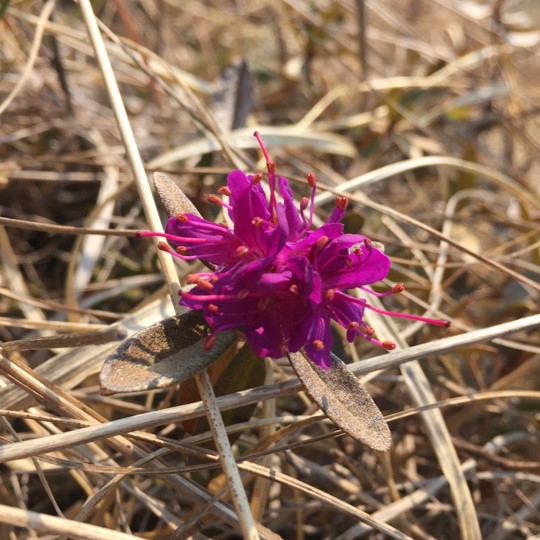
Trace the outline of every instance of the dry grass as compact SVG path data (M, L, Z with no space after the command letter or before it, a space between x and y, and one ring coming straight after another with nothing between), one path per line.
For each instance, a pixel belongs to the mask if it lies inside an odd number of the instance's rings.
M170 172L205 216L213 215L205 197L217 191L231 167L261 168L250 132L261 130L280 172L294 180L298 196L305 194L304 173L314 170L322 188L317 198L319 218L325 218L337 191L351 196L346 225L383 243L394 261L391 282L405 281L408 293L384 303L388 308L447 317L454 321L450 331L411 324L390 325L378 319L370 320L381 338L395 340L404 351L361 361L380 353L367 343L337 344L335 351L369 381L368 388L384 414L389 416L394 445L388 454L377 455L336 431L302 395L286 360L270 362L265 386L216 400L223 411L248 402L259 403L251 422L226 426L239 434L233 447L260 536L293 539L419 538L522 539L540 536L540 364L539 360L540 190L540 10L538 1L408 0L404 2L330 0L326 1L142 2L94 2L114 72L146 169ZM0 538L238 538L240 530L216 453L206 445L212 434L185 435L180 422L204 414L201 404L184 405L176 390L106 398L98 393L97 372L116 342L108 342L114 321L131 333L173 313L152 243L126 235L82 235L79 228L142 229L148 226L119 131L78 4L12 0L0 21L0 200L2 217L30 221L29 229L0 222L0 339L5 343L0 384L1 429ZM235 79L220 84L226 98L217 100L221 72L240 58L247 60L251 76L253 107L246 89L236 110L247 126L229 134ZM365 32L359 31L358 9L365 6ZM26 344L20 340L60 336L59 340ZM47 230L49 224L64 224L72 229ZM181 277L192 270L186 263L178 268Z

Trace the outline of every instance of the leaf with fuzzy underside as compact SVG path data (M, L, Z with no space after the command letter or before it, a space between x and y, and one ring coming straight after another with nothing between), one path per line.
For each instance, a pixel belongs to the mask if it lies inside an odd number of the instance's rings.
M209 335L209 328L205 322L201 312L194 310L179 316L170 317L136 333L119 347L106 360L100 374L100 387L103 394L112 394L126 392L146 391L170 386L188 379L218 360L229 348L235 345L238 336L233 332L223 332L218 334L212 347L208 351L204 347L205 338Z
M324 414L346 433L359 442L374 451L383 452L389 450L391 443L391 434L387 424L382 414L365 388L338 357L331 353L332 365L330 369L324 370L311 361L301 352L288 354L290 363L309 396L320 408Z

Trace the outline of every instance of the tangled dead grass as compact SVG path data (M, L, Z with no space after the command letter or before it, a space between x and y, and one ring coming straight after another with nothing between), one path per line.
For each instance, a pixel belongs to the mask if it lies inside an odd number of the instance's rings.
M281 173L295 180L298 197L305 195L304 174L314 170L323 188L317 198L319 217L326 215L336 191L351 196L346 227L382 242L393 259L392 282L405 281L408 293L394 300L395 308L452 318L452 331L410 325L389 326L372 319L379 336L396 340L402 348L429 342L439 352L365 376L371 394L391 421L392 451L378 456L334 429L298 390L284 383L294 376L286 360L270 363L266 382L252 393L258 405L250 423L228 420L252 513L262 538L452 538L523 539L540 535L539 380L538 312L540 263L539 5L536 1L411 0L403 3L330 0L323 2L118 2L94 3L120 92L147 170L165 171L175 178L205 216L213 215L205 198L219 188L231 167L260 168L249 133L256 127L263 133ZM13 451L0 469L0 538L235 538L240 534L222 471L207 444L212 434L185 435L181 422L202 412L167 414L183 401L176 389L124 396L101 397L96 374L114 344L110 325L117 321L129 332L172 314L153 244L127 235L73 235L83 227L117 230L147 228L125 149L78 4L49 2L3 2L0 38L0 197L2 218L32 222L27 226L4 219L0 224L1 296L1 339L5 343L0 384L2 451ZM514 320L511 336L497 334L437 349L450 334L466 336ZM353 363L380 353L364 342L349 346L343 340L335 352ZM193 270L186 264L179 266L180 277Z

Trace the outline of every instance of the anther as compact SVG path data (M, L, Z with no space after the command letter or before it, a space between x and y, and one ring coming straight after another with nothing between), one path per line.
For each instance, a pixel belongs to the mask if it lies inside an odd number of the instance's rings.
M208 200L209 202L215 204L220 205L222 204L222 200L217 195L213 194L212 194L208 196Z
M298 286L297 284L293 284L289 286L289 291L294 294L298 294L299 290Z
M201 277L197 274L188 274L186 277L186 282L189 284L193 284L197 283L200 278Z
M327 245L329 241L329 237L325 235L324 235L317 239L315 246L316 245L316 250L320 251Z
M390 341L383 341L381 344L382 347L387 350L393 350L396 348L396 344L394 342Z
M184 213L180 213L175 216L177 220L183 223L187 223L189 220L188 216Z
M231 194L231 193L230 189L226 186L223 186L218 189L218 191L219 193L225 196L230 196Z
M314 173L310 172L308 173L307 173L306 177L308 185L312 188L315 188L316 186L316 178Z
M275 174L275 167L276 169L275 162L271 160L267 162L266 167L267 165L267 170L269 174Z
M260 217L256 217L252 219L252 224L257 227L261 225L263 223L263 219Z
M349 201L347 197L343 196L337 196L335 200L335 206L339 209L344 211L345 210L347 206Z
M335 290L333 289L329 289L324 292L325 297L325 300L330 301L332 301L334 298L335 294Z
M372 242L369 238L365 238L364 240L364 244L368 250L371 250L373 246Z
M179 246L175 248L175 252L181 255L183 255L188 252L188 248L184 246ZM167 249L163 251L170 251L170 249ZM159 248L159 245L158 246Z
M199 288L208 291L213 289L214 288L213 284L208 281L203 279L199 279L196 283Z
M366 326L365 325L364 332L366 335L371 337L372 336L375 334L375 330L372 327Z
M249 251L249 249L245 246L238 246L235 251L235 255L240 257L246 255Z
M170 252L171 250L171 246L165 242L161 242L158 242L157 247L159 250L166 252Z
M261 182L263 177L263 173L259 172L253 175L252 184L255 185Z
M396 294L399 293L403 292L405 289L405 287L403 283L396 283L392 288L392 292Z
M349 329L347 330L354 330L359 327L359 323L355 321L353 321L349 323L347 328Z
M320 340L314 340L312 343L315 349L320 351L323 350L324 350L324 343Z
M309 203L309 199L305 196L301 198L300 205L300 210L303 211L308 208Z
M210 313L214 313L218 312L219 309L217 305L213 304L208 304L207 307L208 311L212 312Z

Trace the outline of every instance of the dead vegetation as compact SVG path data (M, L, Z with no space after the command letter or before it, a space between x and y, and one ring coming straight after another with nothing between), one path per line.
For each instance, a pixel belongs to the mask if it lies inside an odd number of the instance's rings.
M376 363L362 374L370 392L390 423L394 447L388 453L376 455L336 429L300 391L287 360L270 362L265 381L240 399L237 394L217 400L223 410L258 402L250 421L229 411L225 417L254 519L262 538L353 540L359 538L522 539L540 536L539 382L540 156L540 9L537 1L437 0L376 1L123 2L93 2L109 57L146 171L165 171L175 179L205 217L214 215L206 197L218 190L230 169L261 170L253 129L260 129L281 174L294 180L297 197L306 195L305 172L315 171L321 188L317 198L319 217L326 216L338 191L351 197L346 227L383 243L394 262L389 284L404 281L408 292L383 302L386 308L451 318L451 330L370 320L381 338L395 340L401 349L413 346L412 362L377 371ZM148 228L125 147L78 3L21 1L0 2L0 205L0 338L4 343L0 387L1 427L0 538L239 538L241 530L206 426L188 436L185 422L205 413L176 388L108 398L99 394L98 372L106 356L118 345L116 325L128 334L173 314L153 243L122 231ZM334 351L347 362L358 362L381 353L365 342L349 345L342 339ZM85 227L117 231L104 236L80 234ZM177 266L181 279L193 269L185 264ZM453 334L464 338L445 346Z

